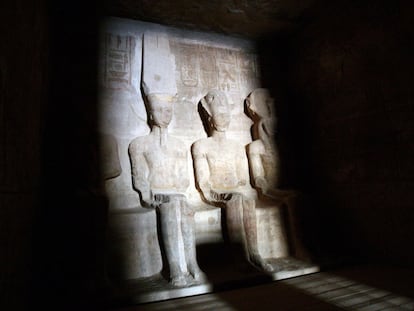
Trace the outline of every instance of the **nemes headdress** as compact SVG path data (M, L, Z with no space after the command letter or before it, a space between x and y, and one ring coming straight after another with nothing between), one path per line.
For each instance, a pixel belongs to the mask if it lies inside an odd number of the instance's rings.
M249 95L246 99L246 106L255 113L259 115L261 117L269 117L272 112L273 108L269 105L273 105L273 100L270 104L268 99L271 99L270 93L269 93L268 89L264 88L257 88L249 94Z
M229 103L229 102L225 93L219 90L210 90L200 101L201 104L205 111L211 116L212 116L214 110L214 106L219 105L227 105L230 111L232 107Z

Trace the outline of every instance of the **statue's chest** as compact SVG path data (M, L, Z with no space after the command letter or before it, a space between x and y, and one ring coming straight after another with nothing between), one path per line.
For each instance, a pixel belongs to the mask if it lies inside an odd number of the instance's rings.
M231 168L235 166L236 159L240 156L238 155L237 154L237 150L235 150L235 148L228 147L230 146L218 145L220 146L214 146L214 148L210 148L209 152L206 155L208 162L210 167L214 167L222 169Z
M146 157L147 162L152 163L155 165L158 165L170 163L172 164L176 161L181 161L186 158L186 153L184 150L180 150L176 148L173 147L175 146L158 146L144 152L145 159Z

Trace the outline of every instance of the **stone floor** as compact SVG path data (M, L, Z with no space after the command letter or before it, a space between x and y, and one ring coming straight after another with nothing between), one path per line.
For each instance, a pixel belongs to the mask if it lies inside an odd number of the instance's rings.
M132 280L117 283L113 283L109 292L108 301L110 305L124 305L144 303L192 296L243 287L257 285L308 274L320 271L318 266L289 257L268 260L266 261L278 270L271 274L262 272L255 268L245 260L239 260L244 257L238 257L239 259L234 261L230 264L203 265L203 270L206 276L206 280L201 283L195 283L191 284L192 278L188 276L189 285L182 287L174 287L166 281L168 280L160 274L152 277Z
M378 265L362 266L330 270L259 285L250 285L229 290L223 289L216 292L202 295L143 304L113 309L118 311L161 310L307 310L313 310L317 311L332 310L414 310L414 269L391 267Z

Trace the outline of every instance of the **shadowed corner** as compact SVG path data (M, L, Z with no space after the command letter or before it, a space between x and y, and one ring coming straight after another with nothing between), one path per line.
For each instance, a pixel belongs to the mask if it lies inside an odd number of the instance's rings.
M30 282L30 307L69 309L88 307L93 308L100 304L98 295L105 283L104 268L104 254L107 211L107 202L102 186L104 175L101 165L100 141L96 128L98 116L97 86L98 24L99 7L93 4L89 7L78 1L72 2L70 6L58 0L48 5L50 24L48 68L48 99L44 113L44 127L43 131L40 195L33 226L33 238L32 249L33 269Z

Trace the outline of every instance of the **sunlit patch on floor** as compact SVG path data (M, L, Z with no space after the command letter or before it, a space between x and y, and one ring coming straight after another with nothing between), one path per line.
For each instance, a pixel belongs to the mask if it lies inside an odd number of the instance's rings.
M359 310L363 311L376 310L414 310L414 300L409 298L397 295L390 292L359 283L355 281L326 273L318 273L310 275L304 276L281 281L285 284L292 286L303 291L307 294L331 304L347 310Z

